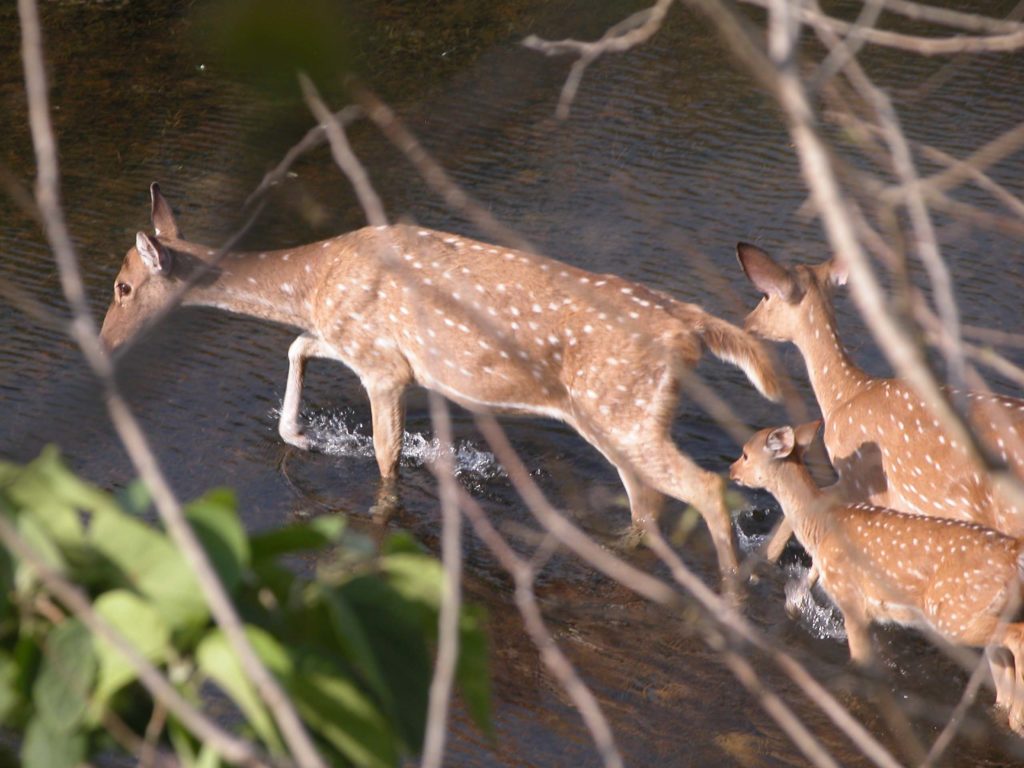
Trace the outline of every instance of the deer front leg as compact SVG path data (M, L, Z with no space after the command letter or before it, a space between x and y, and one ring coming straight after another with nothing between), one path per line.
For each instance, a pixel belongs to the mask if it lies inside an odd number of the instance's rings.
M874 651L872 646L869 628L869 621L865 618L858 615L853 611L843 609L845 627L851 659L855 663L862 667L871 665L874 660Z
M279 434L285 442L303 450L310 450L312 444L309 438L304 435L299 423L299 413L306 363L309 357L319 356L320 344L319 340L308 334L301 334L291 345L288 352L289 362L289 370L285 394L279 421Z
M397 478L399 459L402 443L404 416L404 383L375 383L367 387L371 405L373 440L375 455L382 478L386 481L393 481Z
M793 533L792 525L785 517L781 517L773 532L766 543L763 550L763 555L768 562L775 563L779 558Z

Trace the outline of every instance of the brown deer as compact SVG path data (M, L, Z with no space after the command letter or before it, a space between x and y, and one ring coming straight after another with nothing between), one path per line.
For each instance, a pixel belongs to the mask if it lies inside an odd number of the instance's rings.
M214 250L183 239L168 204L155 184L151 185L153 236L139 231L114 283L114 297L103 323L101 337L112 350L134 333L195 274L198 279L184 291L183 304L211 306L296 327L302 332L289 348L289 373L278 429L283 440L304 450L312 447L298 420L306 359L314 356L341 361L358 375L370 398L375 456L384 479L396 477L404 418L403 393L413 382L439 393L471 411L543 415L566 422L615 465L627 490L634 524L656 520L665 493L695 505L708 523L723 573L736 569L730 516L723 499L724 478L702 469L680 452L668 434L685 370L697 364L704 347L720 358L739 366L765 396L778 397L775 375L759 343L739 329L691 305L615 276L594 274L537 255L415 226L370 227L312 244L261 253L232 253L213 264Z
M873 659L869 625L878 622L930 629L951 643L984 648L995 683L997 707L1009 710L1010 727L1024 735L1024 623L1010 623L1020 605L1024 572L1024 541L974 523L909 514L864 503L848 504L836 487L823 491L817 487L800 458L800 450L809 444L820 422L809 425L760 430L746 443L741 457L731 465L730 478L746 487L766 489L776 497L802 546L809 552L819 572L821 585L843 614L852 660L863 665Z
M824 443L839 478L838 485L849 501L864 501L909 513L973 521L1014 536L1024 535L1024 510L1002 497L970 458L965 448L948 435L907 381L871 376L855 364L839 340L831 295L833 286L845 283L846 273L835 261L786 269L758 247L741 242L736 249L745 274L765 296L746 319L745 329L768 340L793 342L803 355L810 381L825 422ZM1019 473L1024 475L1024 400L981 393L967 393L972 426L993 452ZM779 536L770 545L768 556L777 555L785 539Z

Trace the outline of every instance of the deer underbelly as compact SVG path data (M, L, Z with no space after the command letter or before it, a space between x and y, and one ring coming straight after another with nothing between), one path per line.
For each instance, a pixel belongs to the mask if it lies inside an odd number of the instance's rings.
M417 378L417 382L426 388L438 392L459 405L473 412L524 415L539 415L563 421L569 420L565 409L555 400L530 397L530 392L506 392L496 388L484 388L473 386L468 382L463 386L438 381L429 377L423 379Z

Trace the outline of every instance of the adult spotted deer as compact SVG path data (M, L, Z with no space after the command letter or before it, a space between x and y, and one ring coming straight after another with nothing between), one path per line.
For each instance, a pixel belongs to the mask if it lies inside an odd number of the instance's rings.
M758 247L740 242L737 253L746 275L765 296L746 319L746 330L769 340L793 342L803 355L814 392L825 421L824 442L839 479L839 486L850 501L864 501L910 513L973 521L1014 536L1024 535L1024 510L1002 497L970 458L965 448L948 435L907 381L872 376L855 365L839 340L831 295L832 287L846 281L845 271L833 260L814 266L782 267ZM1024 476L1024 400L980 393L969 393L970 419L976 432L997 456Z
M627 491L635 524L656 519L665 493L693 504L708 522L723 573L735 569L730 516L723 499L724 479L702 469L679 451L668 435L686 369L697 364L703 348L740 367L763 394L774 399L778 393L776 378L759 343L737 328L689 304L614 276L593 274L546 258L428 229L402 225L366 228L310 245L259 253L232 253L213 265L211 249L183 239L168 204L155 184L151 187L153 235L139 232L121 267L100 335L110 349L119 346L201 269L207 270L184 294L184 304L211 306L296 327L303 331L289 349L289 374L278 427L283 440L301 449L312 447L298 420L306 359L314 356L341 361L358 374L371 402L374 450L382 477L390 480L397 472L404 417L403 392L415 382L473 411L543 415L567 422L616 466Z
M875 621L929 629L952 643L984 648L995 681L997 707L1008 709L1010 726L1024 735L1024 623L1012 623L1020 605L1024 572L1024 541L974 523L909 514L863 503L848 504L835 486L824 493L815 484L798 454L809 443L820 422L810 425L761 430L748 441L741 456L731 467L730 478L746 486L766 489L776 497L802 546L808 551L820 573L820 583L843 614L851 658L862 665L874 658L868 627Z

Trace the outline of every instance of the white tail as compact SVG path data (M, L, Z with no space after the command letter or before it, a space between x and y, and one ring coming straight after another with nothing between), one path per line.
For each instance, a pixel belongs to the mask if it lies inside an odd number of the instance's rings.
M802 353L825 423L824 442L848 500L865 501L910 513L974 521L1014 536L1024 535L1024 510L1001 497L984 473L979 472L963 447L948 435L907 382L870 376L853 362L839 340L831 297L831 286L845 282L845 272L832 261L812 267L784 268L758 247L742 243L738 247L739 260L747 276L765 296L746 320L746 330L770 340L793 342ZM969 393L970 417L974 430L996 455L1024 476L1024 400L978 393Z
M211 306L291 325L304 331L289 348L290 370L278 429L284 440L303 449L311 447L299 424L299 408L306 360L317 356L341 361L358 374L370 397L375 455L384 478L396 476L402 432L404 390L413 382L436 391L470 410L543 415L567 422L616 465L628 493L634 522L657 518L664 493L693 504L704 515L713 536L723 572L735 568L730 519L723 500L723 478L701 469L679 451L668 435L680 391L680 374L698 362L704 344L719 356L740 366L766 396L778 396L773 371L758 343L742 331L666 295L610 275L593 274L549 259L436 231L408 226L365 228L321 242L279 251L230 254L185 294L184 303ZM181 238L169 206L154 183L152 190L152 214L156 237L140 232L116 279L114 298L103 324L102 337L111 349L132 335L214 252Z
M863 664L873 657L868 628L872 622L885 622L930 629L952 643L988 648L987 656L995 683L997 706L1009 710L1011 728L1024 735L1024 623L1011 623L1022 598L1022 561L1024 541L973 523L909 514L861 503L843 503L837 490L822 492L814 483L800 459L800 447L808 444L818 423L795 429L788 427L761 430L748 441L741 457L731 466L730 478L746 486L766 489L776 497L801 544L813 558L822 586L843 613L852 660Z

